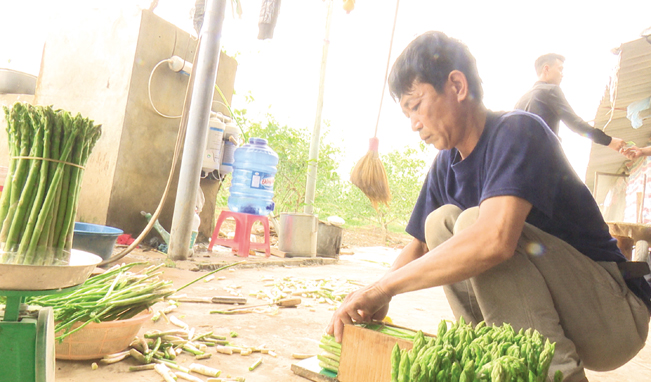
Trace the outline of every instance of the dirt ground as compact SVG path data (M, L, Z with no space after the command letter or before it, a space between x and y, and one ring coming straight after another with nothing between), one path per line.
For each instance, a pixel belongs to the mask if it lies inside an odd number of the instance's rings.
M215 354L208 360L195 361L193 356L184 353L176 360L186 367L195 362L221 370L221 376L244 377L247 382L309 381L292 373L291 365L298 362L291 354L319 354L318 343L333 312L333 306L310 298L303 298L301 305L295 308L279 309L275 312L234 315L209 314L210 310L228 308L228 305L212 304L182 303L172 314L200 332L212 330L217 334L228 336L231 331L237 332L238 337L230 339L234 344L245 346L264 346L275 351L276 357L254 353L250 356ZM230 296L237 292L248 299L247 304L264 303L248 294L270 289L268 280L290 278L297 280L312 280L330 278L355 281L362 284L371 282L384 274L402 246L408 242L409 237L400 235L392 236L394 248L382 246L378 243L379 232L344 232L343 251L339 259L279 258L275 257L251 256L238 266L215 274L216 278L208 282L200 281L181 292L191 296L209 297L216 296ZM397 296L393 299L389 315L396 324L434 333L441 319L454 319L440 287ZM96 370L91 369L91 361L56 361L56 382L107 381L116 382L163 381L154 371L129 372L128 367L137 364L130 358L113 365L102 365ZM171 267L164 268L164 277L172 281L177 288L219 266L243 260L222 247L215 252L199 251L190 260L168 263ZM588 373L591 382L627 382L651 380L651 345L647 345L637 357L620 369L607 373ZM137 249L125 258L127 262L136 261L165 262L166 255L156 252ZM145 323L140 334L153 329L164 330L177 328L163 320ZM247 369L261 356L263 363L252 372ZM158 303L153 309L165 307L166 303Z

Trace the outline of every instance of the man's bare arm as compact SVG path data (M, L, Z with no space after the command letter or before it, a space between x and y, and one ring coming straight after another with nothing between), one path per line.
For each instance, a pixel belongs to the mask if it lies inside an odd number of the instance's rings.
M332 317L326 331L335 335L337 341L341 341L344 324L380 319L386 315L392 296L406 292L455 283L477 275L506 260L513 256L527 216L532 206L528 201L514 196L500 196L485 200L479 207L479 216L475 223L422 256L417 256L425 247L422 242L412 242L401 254L390 271L378 281L348 295L345 300Z
M394 262L391 268L391 272L421 257L429 251L426 244L415 238L411 242L406 245L401 252Z
M455 283L477 275L506 260L513 256L527 216L532 206L528 201L514 196L500 196L485 200L479 207L479 216L475 223L421 257L401 267L390 272L377 282L379 288L389 296L416 290Z

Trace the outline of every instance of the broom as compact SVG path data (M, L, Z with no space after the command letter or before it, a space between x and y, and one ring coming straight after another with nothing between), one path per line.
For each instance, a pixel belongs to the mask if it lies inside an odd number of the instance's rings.
M399 0L396 0L396 7L392 32L382 92L374 136L369 141L369 149L365 156L360 159L354 167L350 178L351 182L361 190L369 199L376 210L380 202L388 206L391 196L387 174L378 152L379 140L377 137L377 133L382 107L382 102L384 97L390 63L391 53L393 42L396 23L398 14Z

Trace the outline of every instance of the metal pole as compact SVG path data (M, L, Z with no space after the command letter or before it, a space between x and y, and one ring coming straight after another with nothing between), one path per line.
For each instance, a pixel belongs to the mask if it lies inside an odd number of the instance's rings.
M201 30L198 48L197 62L194 63L191 98L188 113L187 128L177 190L168 253L168 257L174 260L185 260L188 255L191 236L191 226L195 207L197 191L200 181L200 174L204 149L217 74L217 70L220 52L220 40L224 17L226 0L207 0L204 22Z
M644 205L646 190L647 177L646 172L643 176L642 195L642 197L640 209L640 214L638 223L643 224L644 224Z
M313 207L315 196L318 158L320 138L320 131L322 115L324 88L327 59L329 44L329 38L333 7L332 0L328 0L327 9L326 29L323 46L320 74L319 90L317 104L315 123L312 134L312 138L310 146L307 180L306 185L305 202L304 213L309 214L313 214Z

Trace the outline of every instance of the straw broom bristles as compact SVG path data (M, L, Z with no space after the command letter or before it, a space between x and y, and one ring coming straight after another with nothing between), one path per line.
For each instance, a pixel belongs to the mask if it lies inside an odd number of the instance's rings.
M364 157L359 160L352 171L350 179L352 183L360 189L369 199L376 210L378 208L378 204L382 203L388 205L391 198L391 194L387 175L377 149L378 142L377 138L371 138L371 142L369 150Z
M396 7L386 66L385 75L375 128L374 136L370 139L369 150L357 163L352 171L350 180L356 186L367 196L376 210L378 209L378 204L382 203L388 206L391 198L391 194L386 171L379 157L378 149L379 143L377 135L383 100L389 72L391 54L400 1L396 0Z

